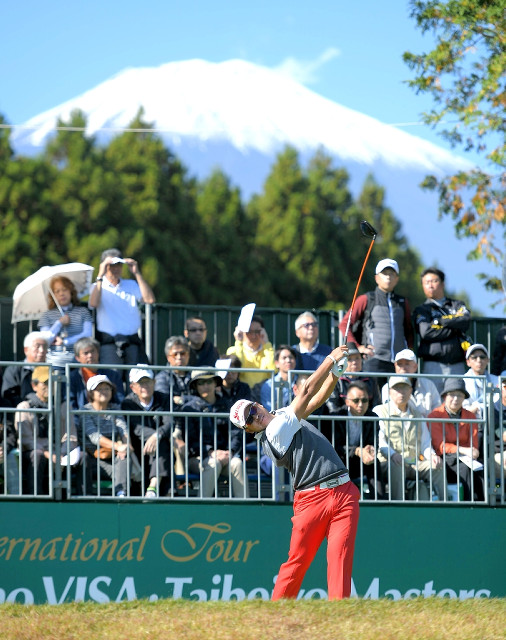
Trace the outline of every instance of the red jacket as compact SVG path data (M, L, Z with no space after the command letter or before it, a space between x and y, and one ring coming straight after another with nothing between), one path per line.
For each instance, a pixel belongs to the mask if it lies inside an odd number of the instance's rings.
M444 452L448 454L452 454L457 452L457 434L456 425L459 429L459 442L460 446L468 447L472 446L478 449L478 425L474 423L465 422L465 420L476 419L476 415L465 409L461 409L461 418L462 422L456 423L443 422L443 420L450 418L444 404L437 408L429 414L428 418L439 418L442 422L428 422L428 427L431 432L432 440L432 444L436 452L441 456ZM471 442L471 432L472 434L472 445Z

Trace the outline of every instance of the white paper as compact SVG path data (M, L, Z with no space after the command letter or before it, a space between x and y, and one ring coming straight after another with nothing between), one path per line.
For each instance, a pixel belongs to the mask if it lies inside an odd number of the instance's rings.
M118 257L115 257L111 259L110 264L126 263L127 262L123 259Z
M231 364L231 359L229 358L227 359L218 359L215 364L215 367L217 371L217 374L223 379L225 378L227 374Z
M80 459L81 450L79 446L72 450L71 449L69 456L66 455L61 457L61 464L65 466L70 463L70 467L76 465Z
M256 306L256 303L249 303L242 308L237 325L239 330L243 332L247 332L249 331Z
M484 468L483 464L473 459L469 456L465 455L462 455L458 458L471 469L474 471L478 471L483 469Z

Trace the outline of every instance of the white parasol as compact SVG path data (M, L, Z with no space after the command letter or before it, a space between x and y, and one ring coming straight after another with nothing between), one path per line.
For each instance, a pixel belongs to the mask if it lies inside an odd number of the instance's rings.
M13 310L11 322L14 323L22 321L38 319L48 308L48 294L50 293L49 284L52 278L56 276L64 276L68 278L74 283L79 299L89 294L94 267L81 263L68 263L54 266L44 266L21 282L15 289L13 297Z

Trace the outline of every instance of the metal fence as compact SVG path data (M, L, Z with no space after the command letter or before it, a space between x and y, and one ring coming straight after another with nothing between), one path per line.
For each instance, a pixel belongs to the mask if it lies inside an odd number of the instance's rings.
M283 469L270 470L257 440L240 431L240 444L222 464L211 463L205 452L204 434L211 429L212 441L208 448L217 451L218 434L225 428L229 451L236 433L228 420L228 413L182 412L173 403L169 412L110 410L100 412L72 408L70 394L70 371L84 367L78 363L66 363L64 367L50 367L48 408L1 408L0 498L5 499L34 498L57 500L86 498L146 500L150 481L154 479L159 499L278 501L292 500L293 492L288 475ZM442 478L435 468L422 469L423 451L416 450L414 460L405 460L399 471L391 454L375 455L373 464L364 464L361 458L352 479L360 489L362 499L379 504L413 502L436 505L441 503L505 505L504 465L496 461L504 458L506 445L503 438L506 428L498 389L489 385L486 390L483 417L467 421L477 425L482 435L483 468L471 474L471 497L465 500L458 466L466 464L466 460L457 459L457 479L451 477L443 454ZM343 462L350 467L351 420L358 420L347 415L316 415L308 418L335 446L344 449ZM99 444L91 442L85 431L84 418L87 414L114 425L110 438L122 452L104 456ZM142 436L136 450L133 445L132 422L155 417L156 445L151 455L142 455L147 440ZM409 417L415 431L427 428L432 437L433 418ZM272 407L276 409L279 385L272 371L265 371L272 381L271 396ZM363 426L368 422L378 422L378 417L358 418L360 426L359 448L363 446ZM376 427L373 444L376 454L380 448L380 432ZM478 479L483 486L483 497L473 497ZM401 482L402 496L393 497L393 484ZM381 419L384 426L400 417L388 415ZM344 438L335 431L339 422L345 423ZM293 379L299 372L292 371L286 384L291 392ZM42 420L41 415L45 420L46 432L41 434L37 427ZM126 374L130 366L109 366ZM35 426L30 434L23 426L30 423ZM190 430L196 445L190 449ZM155 373L168 367L152 366ZM24 363L2 362L5 366ZM460 422L445 418L445 423ZM404 439L400 445L404 457ZM370 378L379 374L366 373Z

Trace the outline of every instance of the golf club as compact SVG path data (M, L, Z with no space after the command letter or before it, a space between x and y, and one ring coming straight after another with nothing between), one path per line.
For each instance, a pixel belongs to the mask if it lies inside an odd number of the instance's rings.
M357 283L351 305L349 312L344 339L344 344L347 344L349 330L354 306L357 295L365 268L373 246L375 240L377 236L376 231L368 221L363 220L360 224L360 229L363 236L371 238L371 242L364 261L362 267ZM344 357L339 360L337 364L337 368L340 375L346 368L348 359L345 355Z

